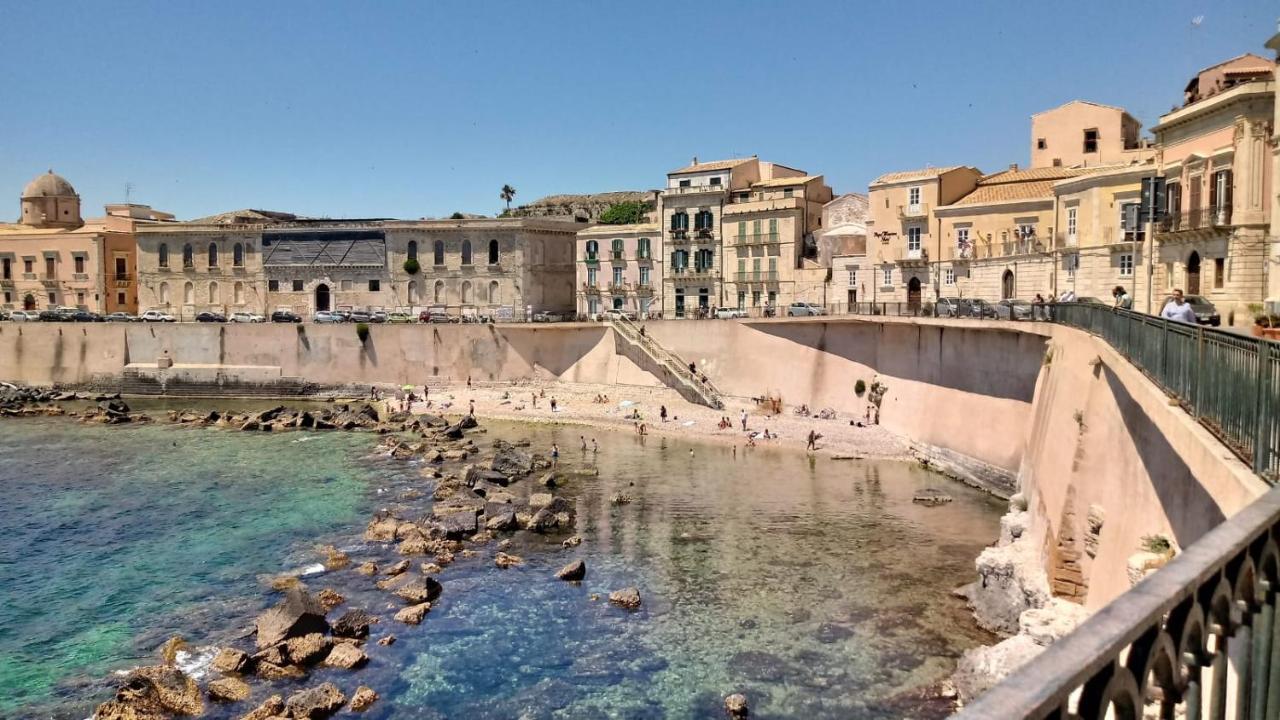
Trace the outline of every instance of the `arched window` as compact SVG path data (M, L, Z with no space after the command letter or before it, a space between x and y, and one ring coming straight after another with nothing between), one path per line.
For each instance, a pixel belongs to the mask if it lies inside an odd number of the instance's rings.
M462 244L461 259L461 264L467 266L472 264L472 245L470 240L464 240Z
M445 304L445 284L442 280L437 280L434 285L433 298L433 302L436 304Z
M443 266L445 263L445 255L444 242L441 240L436 240L433 245L433 264L436 266Z
M244 267L244 246L240 243L236 243L233 247L233 267Z
M218 267L218 249L216 244L212 243L208 246L208 268L214 268Z
M488 251L488 265L497 265L499 262L499 242L495 239L489 240Z
M492 305L500 305L500 289L499 282L495 280L489 283L489 303Z
M169 253L167 243L160 243L158 250L158 266L162 268L169 268Z
M410 306L418 304L418 286L415 280L408 283L407 297L407 301Z
M184 300L184 304L189 305L194 304L194 286L192 282L189 281L185 283L183 296Z
M465 305L471 303L471 281L463 281L461 288L461 303Z
M217 282L210 282L208 289L208 302L211 304L217 304L220 302L219 297L219 287Z
M193 268L193 250L191 244L185 244L183 250L183 268Z
M233 300L236 305L240 305L244 303L244 282L236 282L233 287Z
M159 303L166 306L170 303L170 297L169 286L167 282L162 282L159 287Z
M417 261L418 246L417 242L410 240L407 245L407 259Z

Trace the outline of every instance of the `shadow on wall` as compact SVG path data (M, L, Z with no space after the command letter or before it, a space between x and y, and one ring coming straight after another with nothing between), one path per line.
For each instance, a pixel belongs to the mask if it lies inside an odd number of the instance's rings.
M952 327L937 325L860 322L833 322L775 323L743 323L754 330L866 366L883 375L991 397L1032 403L1047 338L1041 335L993 329Z
M1105 368L1106 381L1137 453L1153 483L1152 489L1159 500L1179 545L1185 548L1225 520L1225 514L1212 496L1208 494L1161 432L1111 369Z
M612 331L607 325L596 328L585 328L579 327L568 330L549 328L504 327L501 332L502 338L506 343L505 351L515 354L527 367L540 367L560 378L600 343L605 333ZM495 337L493 353L501 352L501 342Z

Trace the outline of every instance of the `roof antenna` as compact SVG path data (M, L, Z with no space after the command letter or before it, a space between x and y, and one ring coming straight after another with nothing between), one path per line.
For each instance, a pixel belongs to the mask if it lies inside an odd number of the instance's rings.
M126 181L125 186L125 190L126 204L131 204L131 195L134 185L132 182Z

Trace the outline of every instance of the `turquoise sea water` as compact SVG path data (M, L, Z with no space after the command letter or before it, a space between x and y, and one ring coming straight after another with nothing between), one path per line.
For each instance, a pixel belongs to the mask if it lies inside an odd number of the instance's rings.
M582 547L562 550L558 537L518 536L512 548L527 564L508 571L492 566L493 544L444 570L445 593L421 627L395 626L388 597L349 569L307 580L312 588L332 587L385 620L375 632L394 631L400 642L370 649L371 665L356 673L316 672L349 691L364 683L383 694L369 718L606 717L697 717L716 713L725 693L746 691L756 717L929 717L946 712L936 704L915 702L913 691L945 677L961 651L985 640L950 589L972 579L974 557L996 534L1000 503L909 464L829 461L763 448L756 451L599 433L599 454L578 452L580 429L491 424L476 442L485 448L494 437L531 439L536 449L559 442L565 465L598 467L599 475L559 490L577 504ZM349 551L354 561L394 559L389 549L359 540L367 517L378 508L400 505L421 509L429 500L402 499L407 489L431 489L414 466L371 455L376 437L338 433L256 434L162 426L100 427L59 419L31 419L0 424L0 717L84 718L111 691L113 671L153 661L155 649L173 632L197 644L234 642L274 597L263 577L315 563L317 544L334 543ZM640 588L645 605L634 614L608 606L602 596L628 584ZM911 504L911 493L924 486L944 486L956 502L933 509ZM577 556L587 559L589 578L580 586L553 580L553 570ZM236 717L248 706L213 709L211 717ZM635 498L624 506L609 502L619 492ZM257 694L292 689L262 685Z

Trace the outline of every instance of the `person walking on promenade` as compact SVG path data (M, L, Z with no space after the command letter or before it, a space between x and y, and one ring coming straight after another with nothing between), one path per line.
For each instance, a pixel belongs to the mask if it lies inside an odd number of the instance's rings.
M1167 319L1194 325L1198 323L1194 312L1189 304L1185 302L1182 289L1174 289L1172 296L1166 303L1161 312L1161 317Z
M537 401L538 397L536 393L531 393L531 398L532 406L535 410L537 407Z
M664 404L660 408L660 420L665 423L667 420L668 413Z
M747 423L748 413L744 408L741 412L741 426L743 431L747 431Z

